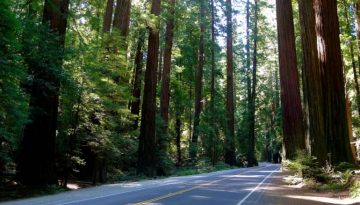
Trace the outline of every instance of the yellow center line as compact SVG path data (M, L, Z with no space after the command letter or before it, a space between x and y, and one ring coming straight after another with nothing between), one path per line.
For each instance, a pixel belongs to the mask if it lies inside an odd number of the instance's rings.
M179 195L180 195L187 192L207 186L212 185L212 184L226 180L228 178L224 178L222 179L217 180L207 183L203 184L187 189L182 190L175 192L170 193L166 195L165 195L155 198L147 200L133 204L134 205L143 205L151 203L164 199Z
M225 178L217 180L212 181L208 183L198 185L194 187L187 189L182 190L175 192L170 193L156 198L154 198L147 200L139 202L132 204L133 205L144 205L155 202L159 201L163 199L169 198L175 196L180 195L187 192L207 186L229 179L225 177ZM241 173L245 173L259 170L265 167L260 167L260 168L243 172Z

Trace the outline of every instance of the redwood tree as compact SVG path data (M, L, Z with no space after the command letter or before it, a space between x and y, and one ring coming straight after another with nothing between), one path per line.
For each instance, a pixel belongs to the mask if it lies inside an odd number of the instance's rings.
M141 124L139 140L138 157L138 165L137 169L138 173L144 174L148 176L154 176L156 173L156 148L155 125L156 103L157 68L158 64L159 46L159 19L157 19L156 28L149 27L148 48L147 61L146 65L144 90L142 107L141 120ZM152 0L151 13L159 18L161 5L161 0Z
M284 157L287 159L291 159L295 157L296 151L305 149L305 140L303 124L303 117L301 103L298 72L297 67L295 41L293 17L291 1L285 0L276 0L276 5L278 29L279 59L281 90L281 100L283 111L282 113L283 117L283 142L285 150Z
M165 40L165 45L163 61L162 82L161 88L160 105L160 115L163 121L162 133L158 137L159 149L161 156L167 155L168 138L167 134L168 130L169 112L170 90L170 70L171 66L172 48L173 44L174 28L175 6L176 0L169 0L170 6L169 11L170 15L166 25ZM160 167L162 171L161 172L165 174L166 170L162 167Z
M225 163L232 165L236 164L235 148L234 137L234 127L235 123L234 114L235 111L234 106L234 91L233 56L233 40L232 35L233 37L232 30L233 32L232 25L232 5L231 0L226 0L226 7L227 35L227 49L226 53L227 57L227 76L227 86L226 99L227 121L227 134L225 138Z
M40 34L43 41L39 48L44 46L43 44L47 43L51 44L50 48L58 51L59 55L54 58L52 63L48 58L42 62L29 62L29 69L34 78L30 90L30 121L25 127L22 141L20 159L18 166L18 172L21 183L29 185L34 185L57 184L54 165L55 143L56 134L59 100L60 78L55 70L60 70L63 62L63 52L67 23L67 17L69 4L69 0L45 0L42 21L43 25L48 26L51 33L44 31Z
M321 164L324 164L327 158L327 142L325 133L323 108L324 104L322 96L322 73L317 54L317 43L315 27L315 15L313 5L313 0L298 0L299 7L300 21L303 55L303 67L302 67L305 103L305 108L307 108L307 114L309 134L309 139L307 140L309 153L317 158Z
M189 153L191 159L194 160L196 157L197 153L198 133L198 129L200 122L201 105L202 89L203 70L204 64L204 44L205 22L205 4L204 0L200 0L200 17L199 15L200 23L200 32L199 43L198 60L198 64L196 73L195 86L195 109L193 125L193 134L191 140L190 148Z
M252 82L251 93L249 103L249 135L248 134L249 138L248 161L248 166L253 166L258 164L257 160L255 156L255 113L256 99L257 69L257 58L258 26L258 0L255 0L254 9L255 9L254 22L254 32L253 37L254 35L253 46L253 59L252 78Z
M337 4L336 0L315 0L314 2L316 25L316 30L318 46L318 56L320 64L320 67L323 73L322 79L324 110L325 135L327 136L328 146L328 151L331 156L331 163L348 162L353 162L352 157L349 139L348 123L346 115L345 105L345 93L343 68L340 45L339 32L339 23L337 13Z

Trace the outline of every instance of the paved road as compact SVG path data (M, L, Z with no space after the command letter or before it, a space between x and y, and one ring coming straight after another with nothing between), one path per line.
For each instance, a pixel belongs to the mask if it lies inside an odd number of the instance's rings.
M236 169L192 176L180 177L175 177L159 180L154 180L132 183L125 183L109 185L62 193L50 196L41 197L4 203L0 203L0 205L75 205L143 205L147 204L158 205L245 205L266 204L266 193L261 190L270 184L273 176L275 176L279 170L279 165L273 164L262 164L258 167L250 168Z

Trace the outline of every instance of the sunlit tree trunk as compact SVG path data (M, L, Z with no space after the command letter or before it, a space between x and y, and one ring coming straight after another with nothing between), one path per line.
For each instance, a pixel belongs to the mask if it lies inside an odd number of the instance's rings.
M325 127L325 134L328 140L328 150L330 154L331 163L348 162L352 162L348 128L348 122L346 116L345 105L345 94L343 69L340 46L339 31L339 23L337 13L337 4L336 0L315 0L314 2L316 25L316 30L318 46L318 55L321 69L323 73L322 79L323 87Z
M158 64L159 46L159 33L158 29L159 25L159 20L156 24L157 28L149 28L148 46L147 61L145 75L145 81L143 98L141 118L141 124L139 141L138 158L138 170L137 170L139 174L144 174L148 176L154 176L156 173L156 167L157 163L156 156L156 148L155 125L156 103L157 68ZM152 0L151 13L156 16L160 15L161 0Z
M104 15L103 24L103 32L105 33L109 33L111 29L111 25L113 13L114 4L114 0L108 0L107 3Z
M117 29L122 37L126 37L128 35L129 31L131 8L131 0L117 0L116 4L115 13L113 21L113 27Z
M51 70L50 66L61 69L63 61L63 50L65 42L65 37L67 25L67 17L69 4L69 0L46 0L44 6L42 23L49 26L50 30L53 32L53 36L47 33L42 35L43 41L53 43L54 49L59 49L59 56L55 62L48 62L48 64L34 62L33 64L29 64L29 68L34 77L30 92L30 121L25 127L24 134L21 146L21 152L18 165L19 177L22 184L31 185L37 185L56 184L57 180L55 174L55 141L56 135L59 100L60 81L58 76Z
M326 145L327 143L324 124L324 115L322 107L324 106L322 90L322 73L317 54L317 44L315 26L315 15L313 7L313 0L298 0L299 8L302 43L303 55L303 82L305 89L304 93L305 97L305 103L308 110L308 125L310 139L306 141L309 142L308 150L310 154L318 158L320 163L324 164L327 158L327 149Z
M283 143L285 150L284 157L287 159L293 159L297 151L304 150L305 148L305 139L303 125L303 117L301 103L298 72L297 69L297 65L295 41L293 17L291 1L285 0L276 0L276 5L278 28L279 58L281 90L281 100L283 111Z

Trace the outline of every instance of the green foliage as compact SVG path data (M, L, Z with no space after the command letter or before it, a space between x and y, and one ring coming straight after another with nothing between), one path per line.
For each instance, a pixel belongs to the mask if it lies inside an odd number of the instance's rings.
M360 197L360 181L356 181L350 188L351 197L353 198L357 198Z
M14 157L14 152L17 150L22 128L27 119L27 98L20 86L25 76L25 68L23 64L21 56L19 54L20 47L19 38L20 25L18 20L11 10L11 4L14 2L10 0L5 0L0 2L0 100L0 173L5 170L5 165L13 161Z

